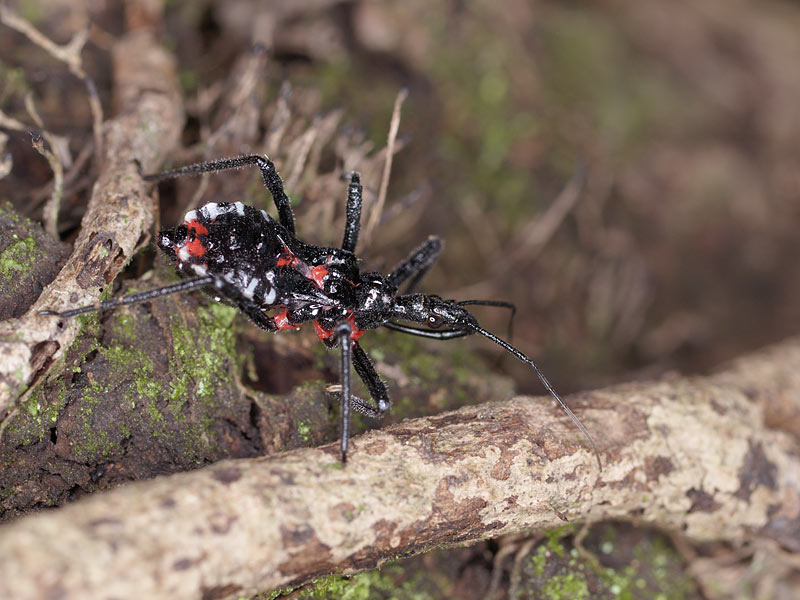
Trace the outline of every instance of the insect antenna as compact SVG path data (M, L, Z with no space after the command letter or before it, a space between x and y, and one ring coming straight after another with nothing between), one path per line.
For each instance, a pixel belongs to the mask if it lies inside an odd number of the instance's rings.
M600 468L602 471L602 464L599 452L591 436L588 431L579 419L563 401L545 376L535 363L523 353L507 342L488 331L475 324L468 324L469 328L489 339L509 352L525 363L531 366L546 389L570 418L577 427L587 438L593 450Z
M505 308L511 310L507 330L507 336L509 339L513 338L513 322L516 312L516 308L515 304L506 301L488 300L462 300L455 303L460 306L472 305L496 307Z
M188 278L167 286L133 294L115 299L101 302L61 312L48 310L39 311L39 315L52 315L66 318L90 312L115 308L119 306L146 301L154 298L170 294L184 292L195 288L213 284L214 278L210 276L202 276L200 277Z

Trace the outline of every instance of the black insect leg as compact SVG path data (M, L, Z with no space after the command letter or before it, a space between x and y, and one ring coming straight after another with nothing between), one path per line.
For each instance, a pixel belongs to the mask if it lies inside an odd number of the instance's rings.
M119 306L146 301L169 294L184 292L195 288L213 285L214 279L211 275L184 279L174 284L114 299L61 312L47 310L38 312L41 315L53 315L66 318L94 311L111 309Z
M158 181L187 175L241 168L245 166L257 166L261 171L264 182L270 193L277 208L280 222L290 233L295 234L295 223L290 201L284 190L282 181L276 170L274 163L268 158L257 155L247 155L237 157L197 163L155 174L141 174L146 181Z
M360 227L360 221L362 209L363 192L359 174L354 172L351 177L351 181L348 188L348 196L346 210L346 221L342 249L354 252L357 244Z
M350 370L352 341L351 338L352 329L349 323L345 322L338 325L335 330L341 349L340 375L341 393L341 435L340 448L341 460L343 464L346 462L350 430L351 384Z
M390 407L390 402L386 385L380 378L370 358L357 342L354 342L352 348L352 359L356 372L365 384L376 406L372 406L351 395L351 403L354 410L371 418L381 418Z
M415 288L419 281L437 259L443 247L443 243L441 239L435 236L431 236L421 245L417 248L399 265L389 274L387 278L390 284L398 287L411 276L411 280L406 289L406 293L410 293Z
M360 345L351 341L352 327L346 322L338 325L335 330L341 349L340 377L341 391L340 395L341 411L341 441L340 450L342 463L346 462L350 431L350 413L351 407L360 413L375 418L381 417L389 408L390 403L386 386L377 374L371 361ZM351 395L351 377L350 366L352 361L358 374L364 382L376 404L375 408Z
M272 318L265 313L263 309L254 303L250 302L238 302L237 307L249 317L259 328L272 332L278 331L279 329Z
M390 321L386 321L383 326L389 329L416 336L440 340L446 340L458 338L470 335L475 332L470 329L450 329L438 330L419 328L405 325Z

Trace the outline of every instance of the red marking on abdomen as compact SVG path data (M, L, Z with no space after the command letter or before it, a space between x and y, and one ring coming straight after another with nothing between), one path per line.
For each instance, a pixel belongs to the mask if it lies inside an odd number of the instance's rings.
M277 264L278 267L289 266L295 266L299 261L295 256L291 255L288 256L282 255L278 257Z
M333 330L327 330L322 327L317 320L313 320L313 324L317 335L320 340L323 341L327 339L333 335Z
M348 319L349 324L351 325L352 331L351 336L350 336L353 341L357 341L365 332L365 330L361 330L356 327L354 315L351 313Z
M329 338L334 334L334 330L327 330L322 327L316 319L313 323L317 335L321 341L327 340ZM352 329L350 337L353 341L357 341L365 332L365 330L361 330L355 326L354 316L351 313L347 320Z
M328 268L323 265L310 267L296 256L292 252L285 244L283 251L278 257L276 264L277 267L290 267L295 269L305 277L313 281L319 289L323 289L323 280L329 273Z
M288 310L285 310L272 317L273 322L276 326L278 330L283 330L298 329L300 325L295 325L290 322L288 318Z
M300 260L296 257L288 247L284 243L283 252L279 256L277 260L277 267L282 267L286 266L295 267L299 264L302 264Z
M306 277L312 280L318 288L323 289L323 279L327 276L329 272L327 268L323 265L317 266L310 269L308 274L306 274Z

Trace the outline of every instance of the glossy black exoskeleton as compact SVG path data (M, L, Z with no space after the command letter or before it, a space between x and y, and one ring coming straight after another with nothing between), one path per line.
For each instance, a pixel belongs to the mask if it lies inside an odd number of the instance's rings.
M251 155L196 164L143 177L150 182L181 176L257 165L278 210L277 222L265 212L240 203L211 203L187 213L182 224L160 232L157 243L186 278L176 284L63 312L45 312L65 317L145 300L159 296L204 287L237 306L258 326L272 332L293 329L310 320L318 336L329 347L341 347L341 459L346 461L351 408L370 417L380 417L391 407L387 389L358 340L364 332L381 326L412 335L443 340L479 333L532 367L544 386L588 440L600 464L600 456L588 431L565 404L534 362L519 350L480 326L465 305L514 306L505 302L476 300L456 301L412 291L440 254L443 244L439 238L431 236L388 275L375 272L361 273L355 251L359 234L362 203L362 188L358 174L352 174L348 190L345 231L341 248L318 247L298 240L290 203L274 165L267 157ZM351 394L350 367L351 363L367 388L375 404L366 403Z

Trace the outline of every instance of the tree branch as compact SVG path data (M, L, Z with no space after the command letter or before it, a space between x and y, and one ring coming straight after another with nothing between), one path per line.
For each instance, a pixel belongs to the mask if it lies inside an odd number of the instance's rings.
M763 423L772 406L790 407L785 418L796 423L800 418L800 338L738 362L730 370L712 377L629 384L572 397L574 407L596 439L606 467L599 473L590 451L565 416L540 399L516 398L402 423L355 438L347 466L341 469L335 445L263 458L221 462L205 469L133 484L46 513L30 516L0 528L0 596L21 600L39 598L231 598L304 581L331 572L348 573L433 547L552 528L570 522L629 519L684 533L693 540L738 541L760 536L800 550L800 477L798 439L784 432L768 429Z
M72 255L58 276L23 317L0 322L0 419L12 409L16 399L36 382L74 340L81 326L78 320L63 322L56 318L39 316L38 312L45 309L57 310L95 302L101 293L131 258L152 224L154 208L133 160L138 159L146 170L153 170L165 154L177 145L183 121L178 81L173 59L156 41L151 29L141 29L125 35L114 48L115 100L119 116L105 123L102 168L92 194Z

